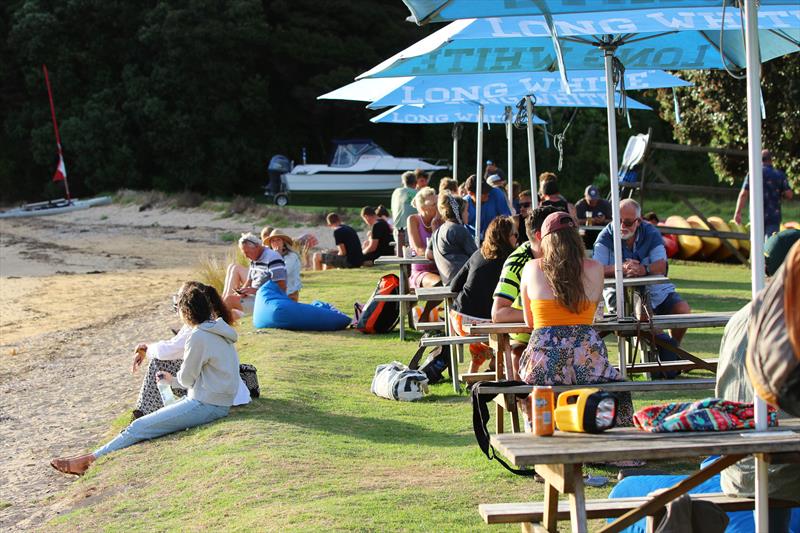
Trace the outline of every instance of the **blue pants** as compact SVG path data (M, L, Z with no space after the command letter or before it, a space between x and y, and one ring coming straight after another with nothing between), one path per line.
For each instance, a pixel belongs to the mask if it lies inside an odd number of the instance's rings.
M172 404L140 418L134 421L115 438L97 450L92 453L97 458L112 452L132 445L143 440L148 440L185 429L205 424L226 416L229 411L229 407L218 406L201 402L193 399L183 398Z

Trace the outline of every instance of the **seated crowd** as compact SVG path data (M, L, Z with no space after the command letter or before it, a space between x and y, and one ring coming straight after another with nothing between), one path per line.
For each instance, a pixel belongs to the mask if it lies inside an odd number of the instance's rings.
M604 342L592 325L596 317L615 309L614 290L604 289L604 278L614 277L614 238L610 220L619 215L624 277L668 274L667 258L660 232L642 217L640 206L632 199L623 200L615 214L593 185L586 188L583 198L573 205L560 194L555 174L542 173L538 206L534 209L531 191L521 191L509 202L503 172L490 161L479 198L475 174L461 186L453 178L442 178L438 191L428 186L428 176L422 171L403 173L402 186L392 193L392 214L383 206L362 208L361 217L368 229L365 241L334 212L326 216L337 248L313 254L313 269L356 268L396 252L395 245L404 231L408 236L404 252L430 261L412 265L410 283L412 289L447 284L456 295L447 319L456 335L467 336L467 326L491 322L526 322L532 333L512 335L512 373L532 385L595 384L623 379L611 362ZM231 406L249 403L250 394L240 375L234 324L241 315L252 313L258 289L271 281L296 302L300 300L302 261L293 246L307 247L317 240L305 235L300 243L278 230L265 227L260 236L244 233L237 244L248 265L229 264L221 296L214 288L194 281L184 283L173 299L175 312L184 325L170 340L138 344L134 350L132 370L137 371L147 359L147 369L130 423L117 437L88 454L51 460L52 467L66 473L81 474L98 458L137 442L214 421L227 415ZM720 361L718 395L736 401L752 401L752 388L745 387L744 363L749 307L737 314L726 329ZM670 282L645 288L655 314L684 314L692 311ZM492 362L494 355L488 344L471 343L471 373ZM621 394L616 424L632 425L633 407L629 393ZM589 259L579 225L602 225ZM727 484L749 486L742 480L752 471L743 463L730 473ZM165 406L159 388L166 384L179 399ZM671 330L671 341L679 345L686 330ZM774 469L796 483L796 470ZM481 202L481 220L476 219L476 202ZM480 247L475 240L475 226L481 231Z

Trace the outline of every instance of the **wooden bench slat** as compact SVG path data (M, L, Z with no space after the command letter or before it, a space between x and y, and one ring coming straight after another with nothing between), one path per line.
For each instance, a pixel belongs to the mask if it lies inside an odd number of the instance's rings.
M377 295L372 298L376 301L383 301L406 302L417 302L417 296L410 294L406 295Z
M420 340L420 345L425 346L459 345L477 343L488 343L490 338L486 335L480 335L478 336L463 337L459 336L441 337L424 338Z
M675 391L704 390L714 389L716 382L715 378L701 378L695 379L656 380L652 381L627 381L602 383L587 385L559 385L553 386L554 392L558 393L579 388L598 388L605 391L614 392L652 392ZM481 389L485 394L521 394L530 393L533 389L533 385L521 385L513 387L485 387Z
M479 513L487 524L530 522L538 522L542 520L544 509L544 502L525 503L479 504ZM611 518L615 518L646 503L652 497L629 497L623 498L586 500L587 519ZM726 512L748 510L754 509L754 500L750 498L733 497L720 493L708 493L706 494L689 494L692 499L712 502L718 505ZM557 516L558 520L569 520L569 501L559 501ZM792 507L798 504L782 500L774 500L770 499L770 506L781 507Z
M446 327L444 321L433 321L431 322L416 322L414 325L414 329L420 331L429 331L442 330Z
M496 377L495 372L477 372L475 373L464 373L460 375L461 381L465 383L470 384L476 383L484 381L495 381Z
M639 363L627 367L627 373L640 373L657 372L667 370L688 370L697 369L698 365L691 361L682 360L678 361L668 361L660 363ZM716 368L719 359L715 358L713 359L705 359L705 361Z

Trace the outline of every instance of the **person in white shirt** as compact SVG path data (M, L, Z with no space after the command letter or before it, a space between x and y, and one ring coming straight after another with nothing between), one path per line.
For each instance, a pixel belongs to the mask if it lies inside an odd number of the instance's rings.
M113 439L91 453L78 456L51 459L51 466L64 473L82 475L97 458L139 442L208 423L227 416L239 386L239 359L234 344L238 338L236 331L221 318L214 319L212 307L206 294L197 286L190 286L179 294L177 302L178 312L182 320L191 330L186 342L184 360L180 370L175 377L168 372L159 372L157 379L171 385L175 381L188 390L185 397L148 415L136 419Z
M299 255L291 248L294 243L293 239L279 230L274 228L264 240L264 244L280 254L284 261L286 269L286 293L293 301L299 301L299 292L302 287L301 276L302 265Z
M174 376L178 373L183 363L186 342L192 331L191 327L184 324L172 339L148 343L138 343L134 350L132 373L136 373L147 358L147 367L134 410L131 418L134 420L162 408L163 404L155 379L158 372L168 372ZM214 318L221 318L227 323L233 323L233 318L230 311L224 304L215 290L208 286L194 281L185 283L179 290L179 294L191 287L196 287L209 297ZM240 376L239 389L232 405L243 405L250 402L250 393ZM186 395L186 390L175 383L172 389L175 396L182 397ZM173 298L173 305L176 311L177 294Z

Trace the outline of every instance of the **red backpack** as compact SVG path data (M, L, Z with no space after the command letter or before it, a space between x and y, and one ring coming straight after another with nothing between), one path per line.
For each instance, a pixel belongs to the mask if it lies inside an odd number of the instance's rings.
M377 295L399 295L399 279L397 275L393 274L385 274L379 281L374 292L366 304L362 308L356 327L360 331L368 334L381 333L385 333L393 330L399 321L399 302L387 301L375 301L374 297Z

